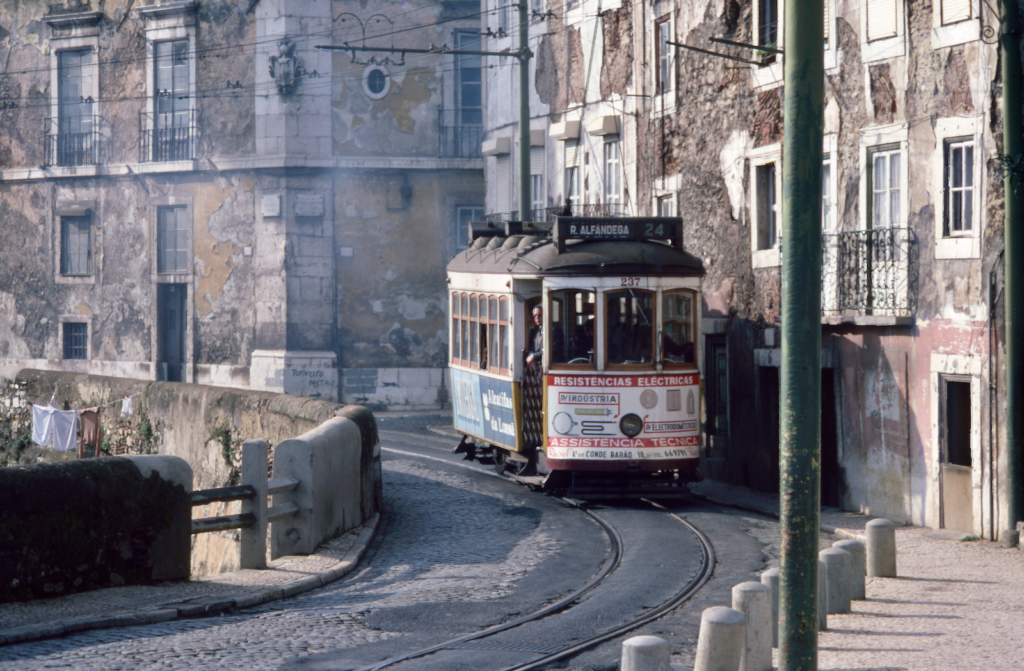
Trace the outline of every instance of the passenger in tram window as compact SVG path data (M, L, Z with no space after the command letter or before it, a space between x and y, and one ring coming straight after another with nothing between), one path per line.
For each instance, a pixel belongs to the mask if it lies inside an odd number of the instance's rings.
M526 359L527 365L532 369L541 368L543 356L543 307L539 305L534 307L532 313L534 324L529 333L528 342L529 348ZM552 350L556 361L559 360L559 354L564 350L564 337L561 331L557 326L553 329Z

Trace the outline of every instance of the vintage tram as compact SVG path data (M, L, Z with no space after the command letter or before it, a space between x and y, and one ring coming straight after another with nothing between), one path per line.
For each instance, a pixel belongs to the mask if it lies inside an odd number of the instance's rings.
M450 369L454 427L465 436L456 450L469 458L488 459L520 480L577 498L678 496L693 477L700 458L701 377L700 316L703 264L683 248L681 219L672 217L638 218L557 217L555 222L473 223L469 250L459 253L448 265L450 309Z

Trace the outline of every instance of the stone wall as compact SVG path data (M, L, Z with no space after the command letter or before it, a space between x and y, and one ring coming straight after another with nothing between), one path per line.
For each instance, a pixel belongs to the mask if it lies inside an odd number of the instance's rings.
M188 578L188 537L190 532L191 472L181 459L151 456L147 457L84 459L55 464L39 464L0 469L0 602L45 598L105 587Z
M335 416L347 416L358 422L364 436L372 434L375 442L375 423L366 409L287 395L171 382L153 382L52 371L23 370L0 391L0 436L13 434L15 443L0 446L0 455L10 455L32 421L25 407L31 403L45 404L55 392L57 407L87 408L132 396L135 414L124 420L120 419L120 402L104 406L100 412L104 435L104 455L155 454L179 456L194 469L193 491L240 484L241 444L248 439L266 440L271 448L269 470L273 468L273 446L284 440L302 435ZM238 569L238 530L198 534L192 540L192 565L194 575L206 575ZM240 513L240 503L232 502L196 507L192 514L196 518ZM72 457L43 448L22 449L22 462L27 457L52 460ZM372 505L363 506L375 512L380 500L379 478L370 483Z

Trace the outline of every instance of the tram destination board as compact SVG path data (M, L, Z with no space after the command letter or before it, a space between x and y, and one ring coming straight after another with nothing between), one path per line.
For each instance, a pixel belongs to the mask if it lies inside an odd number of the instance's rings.
M669 241L678 249L682 250L682 219L677 217L569 217L558 216L552 234L560 252L564 252L567 240L614 241Z

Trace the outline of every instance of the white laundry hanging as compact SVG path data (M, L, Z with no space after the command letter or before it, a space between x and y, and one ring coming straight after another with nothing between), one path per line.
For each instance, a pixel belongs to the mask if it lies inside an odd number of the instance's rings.
M120 415L121 419L133 414L133 400L131 396L122 399L122 405Z
M60 451L66 451L77 449L78 415L76 411L55 411L52 416L53 418L53 449Z
M57 410L51 405L45 407L33 404L33 413L32 442L38 445L49 446L52 440L53 424L53 414Z

